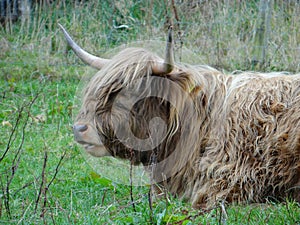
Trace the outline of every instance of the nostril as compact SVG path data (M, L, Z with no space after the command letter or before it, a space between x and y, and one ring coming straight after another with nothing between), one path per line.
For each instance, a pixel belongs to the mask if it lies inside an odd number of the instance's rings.
M79 132L83 132L87 130L88 128L88 126L87 125L77 124L79 125L75 125L74 124L73 129Z

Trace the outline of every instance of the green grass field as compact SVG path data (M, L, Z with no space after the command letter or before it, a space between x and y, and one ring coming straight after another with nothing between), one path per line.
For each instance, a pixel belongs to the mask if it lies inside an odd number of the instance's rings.
M243 205L225 205L225 211L221 206L207 212L192 209L189 203L168 195L149 204L149 186L132 187L116 183L96 173L83 156L80 147L74 143L71 126L73 113L76 108L74 98L82 77L95 73L94 69L89 69L78 60L66 45L57 23L63 24L83 48L93 53L101 55L118 46L140 40L165 40L166 15L172 18L175 24L175 36L178 58L180 58L180 41L187 49L193 49L191 58L186 57L181 61L196 61L202 64L208 64L229 71L251 69L251 45L258 15L258 1L246 1L240 4L215 1L208 1L202 4L176 3L177 21L170 1L119 1L115 3L108 1L83 1L77 4L66 0L56 2L49 6L35 8L30 18L13 23L9 22L0 27L0 188L0 224L233 224L300 224L300 205L290 200L282 203L274 203ZM268 71L279 70L298 71L300 59L298 46L300 41L300 3L278 1L273 7L273 12L270 24L271 28L266 57L267 62L262 69ZM119 28L124 24L129 28Z

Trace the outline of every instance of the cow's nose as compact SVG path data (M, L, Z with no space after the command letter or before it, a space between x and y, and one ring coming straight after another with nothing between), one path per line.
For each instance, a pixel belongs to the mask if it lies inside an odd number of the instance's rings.
M79 132L83 132L87 130L88 128L88 126L84 124L76 124L73 126L73 130Z

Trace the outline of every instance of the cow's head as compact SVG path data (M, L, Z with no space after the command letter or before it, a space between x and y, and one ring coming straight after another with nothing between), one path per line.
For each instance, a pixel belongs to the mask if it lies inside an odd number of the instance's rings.
M109 156L109 155L128 159L135 163L151 164L154 153L159 161L165 159L175 150L178 145L180 134L194 131L190 128L183 131L182 126L188 127L191 123L191 108L185 106L191 104L190 92L194 84L187 73L175 68L174 64L172 42L172 30L169 28L165 59L160 58L155 54L141 48L126 48L110 59L105 59L89 54L77 45L62 26L61 27L69 44L78 57L99 71L91 79L85 90L82 106L73 127L75 140L85 148L88 153L96 157Z

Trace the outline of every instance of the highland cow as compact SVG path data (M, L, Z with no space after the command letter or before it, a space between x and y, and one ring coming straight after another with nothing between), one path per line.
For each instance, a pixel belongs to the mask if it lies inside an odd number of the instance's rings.
M174 63L171 28L168 37L165 59L142 48L127 48L110 59L97 57L85 51L74 42L64 28L61 26L68 43L80 59L98 70L86 87L80 112L73 127L75 140L85 148L87 152L96 157L111 156L129 160L134 164L143 164L145 168L152 176L155 182L167 189L170 193L189 200L194 207L210 207L221 201L241 203L264 202L268 199L281 201L288 197L300 201L300 75L286 75L282 73L266 73L244 72L237 75L226 74L207 66L194 66Z

